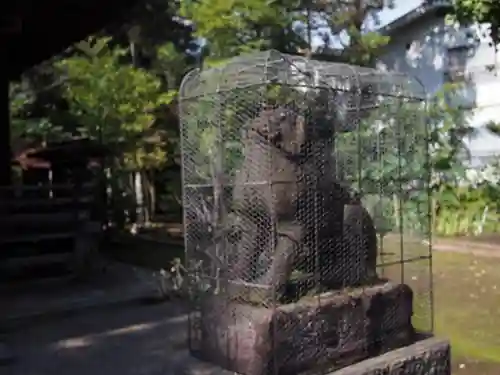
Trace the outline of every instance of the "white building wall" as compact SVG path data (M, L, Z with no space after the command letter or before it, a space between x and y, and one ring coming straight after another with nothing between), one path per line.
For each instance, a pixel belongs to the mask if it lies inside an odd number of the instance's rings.
M422 83L429 94L435 93L441 89L444 82L447 63L448 49L467 45L471 47L466 62L467 69L471 74L470 78L471 82L463 93L463 98L475 105L471 119L471 125L478 128L482 127L489 121L500 121L500 54L495 57L494 48L489 45L488 37L484 33L485 27L471 27L472 33L445 24L444 18L432 15L422 17L410 25L397 30L392 37L386 53L381 59L380 66L384 68L392 69L416 76ZM473 157L477 158L495 153L500 153L500 139L483 128L478 130L478 135L468 143ZM488 72L487 67L493 67L496 59L498 75L493 72ZM478 38L470 38L471 35Z

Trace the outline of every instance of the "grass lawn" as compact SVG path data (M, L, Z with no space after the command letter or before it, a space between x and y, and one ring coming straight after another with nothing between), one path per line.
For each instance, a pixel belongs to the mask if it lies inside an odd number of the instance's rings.
M433 251L433 272L434 328L436 335L451 339L454 370L454 374L471 375L500 375L500 257L491 258L464 253L443 252ZM431 323L429 281L429 260L419 260L405 264L404 270L404 282L411 286L415 293L414 307L415 311L414 320L415 327L427 330ZM405 246L404 260L427 254L428 248L416 242ZM390 263L397 262L399 258L399 241L394 239L384 247L388 254L384 261ZM395 280L401 280L401 265L393 265L383 269L386 277Z
M453 357L455 364L464 363L465 367L461 370L456 370L457 374L486 375L500 374L500 258L477 257L472 255L466 254L435 252L433 259L434 276L435 326L436 334L451 339ZM477 366L477 371L472 369Z

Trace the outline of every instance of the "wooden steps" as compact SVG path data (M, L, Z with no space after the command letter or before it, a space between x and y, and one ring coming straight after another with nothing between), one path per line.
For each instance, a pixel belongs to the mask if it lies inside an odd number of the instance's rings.
M35 256L17 257L11 257L3 260L0 264L0 269L15 269L33 267L39 267L49 265L56 263L69 263L72 257L71 253L54 253L52 254L49 253L45 254L40 254Z
M55 209L59 209L69 205L73 205L81 207L89 206L94 199L90 196L82 196L77 199L61 197L59 198L55 197L50 199L44 198L21 199L17 199L2 201L0 200L0 213L15 212L21 213L24 212L32 212L35 207L38 213L47 211L51 212Z
M0 241L0 247L4 245L11 244L20 244L33 243L31 244L41 243L50 240L57 240L74 238L78 232L75 230L71 231L57 232L48 233L36 234L16 234L6 237L2 237Z
M77 189L72 185L57 186L51 185L47 186L12 187L10 188L0 187L0 272L10 276L20 273L31 273L33 269L46 267L61 270L68 269L75 257L76 246L79 236L91 220L95 191L91 185Z

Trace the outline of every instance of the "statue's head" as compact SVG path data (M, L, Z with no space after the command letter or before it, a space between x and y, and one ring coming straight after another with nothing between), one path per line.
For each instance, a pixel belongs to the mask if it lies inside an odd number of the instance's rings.
M252 131L256 133L270 143L291 154L298 154L306 141L305 118L292 108L288 106L278 106L276 107L268 107L263 109L260 114L253 122L252 127Z
M260 112L258 117L254 120L251 127L253 132L256 133L270 143L292 155L301 155L306 156L309 148L312 144L319 143L326 144L333 140L336 131L338 127L338 118L332 114L328 93L320 93L313 96L310 95L299 101L286 104L264 107Z

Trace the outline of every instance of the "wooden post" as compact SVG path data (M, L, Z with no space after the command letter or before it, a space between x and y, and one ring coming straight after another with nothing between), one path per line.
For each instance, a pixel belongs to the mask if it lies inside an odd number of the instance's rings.
M0 114L1 118L0 123L0 186L9 186L11 183L11 160L10 125L10 115L9 86L9 79L6 75L0 77Z

